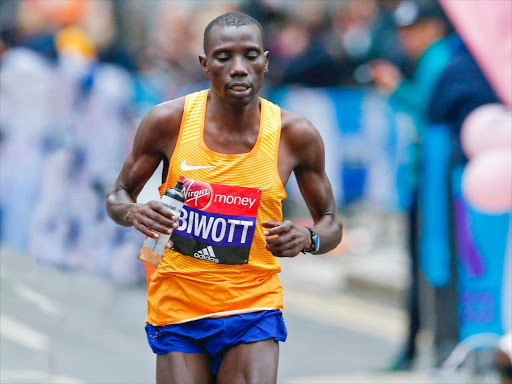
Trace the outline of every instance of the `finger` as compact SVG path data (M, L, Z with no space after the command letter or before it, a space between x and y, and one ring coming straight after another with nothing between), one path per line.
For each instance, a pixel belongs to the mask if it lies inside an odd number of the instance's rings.
M159 234L154 232L147 227L145 225L138 221L135 221L133 225L137 230L145 235L145 236L153 238L158 238L159 236Z
M282 224L283 224L283 222L273 221L264 221L260 224L264 227L267 228L271 228L276 227Z
M141 220L143 225L144 225L151 230L155 232L166 234L171 234L172 230L169 228L158 223L154 221L149 218L145 218Z
M288 244L296 239L296 235L290 232L288 232L280 236L266 236L265 239L267 243L272 245L274 246L278 246L286 244Z
M271 252L272 255L276 257L280 257L281 253L281 249L280 251L278 248L270 246L271 245L266 244L265 246L269 252Z
M280 253L281 251L281 246L278 246L266 243L265 246L265 248L269 251L274 254L275 253Z
M166 248L171 249L173 249L174 244L173 243L171 240L169 240L166 245Z
M286 233L290 230L290 227L289 223L283 222L285 223L282 223L278 226L272 227L274 228L269 228L268 230L264 232L264 236L282 235Z
M289 250L296 249L298 244L294 242L290 242L285 244L279 245L265 244L265 246L274 256L281 257L282 253Z
M177 218L174 217L173 211L168 208L164 206L161 202L156 202L156 204L152 204L151 206L152 210L157 212L169 219L173 221Z
M281 258L286 257L294 257L301 252L294 249L290 249L288 250L278 250L280 251L275 250L271 252L273 256Z
M167 228L171 228L173 224L175 221L170 219L155 211L153 211L148 214L149 218L153 221Z

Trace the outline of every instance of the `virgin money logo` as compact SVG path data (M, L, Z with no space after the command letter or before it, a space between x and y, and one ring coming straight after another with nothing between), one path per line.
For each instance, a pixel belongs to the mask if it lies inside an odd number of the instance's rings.
M188 179L185 182L182 190L185 196L185 204L191 207L196 208L201 210L206 208L212 200L212 191L211 186L207 183Z

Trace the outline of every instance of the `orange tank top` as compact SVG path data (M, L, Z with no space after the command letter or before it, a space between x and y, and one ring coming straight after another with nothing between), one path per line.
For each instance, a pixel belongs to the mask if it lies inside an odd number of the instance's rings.
M227 154L215 152L207 147L203 140L203 136L208 89L186 96L184 110L179 134L175 149L169 163L169 171L166 181L160 188L161 193L175 185L179 177L184 178L185 205L181 212L179 226L172 234L175 249L166 251L158 269L146 264L148 280L148 322L154 325L161 325L185 322L207 317L219 317L270 309L282 309L282 287L277 275L280 270L279 262L265 247L264 230L260 222L269 220L282 221L282 200L287 197L278 173L277 160L281 126L281 108L261 98L261 117L258 137L254 146L247 154Z

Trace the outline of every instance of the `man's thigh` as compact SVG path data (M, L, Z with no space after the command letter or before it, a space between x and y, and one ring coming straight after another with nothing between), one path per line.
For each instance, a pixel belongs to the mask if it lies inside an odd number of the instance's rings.
M279 347L278 342L272 339L262 341L238 345L229 349L223 357L217 375L217 384L231 384L260 383L269 384L276 383L279 357Z
M213 383L213 378L206 354L196 353L172 352L164 355L157 355L156 372L156 384L208 384Z

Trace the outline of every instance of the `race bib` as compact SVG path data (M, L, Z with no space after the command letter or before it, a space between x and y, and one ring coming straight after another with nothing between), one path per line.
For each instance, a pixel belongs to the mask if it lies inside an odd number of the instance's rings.
M261 196L261 189L222 185L186 179L182 189L185 196L185 204L181 210L179 227L173 231L171 238L174 244L174 250L188 256L221 264L246 264L248 260L256 225L256 218Z

